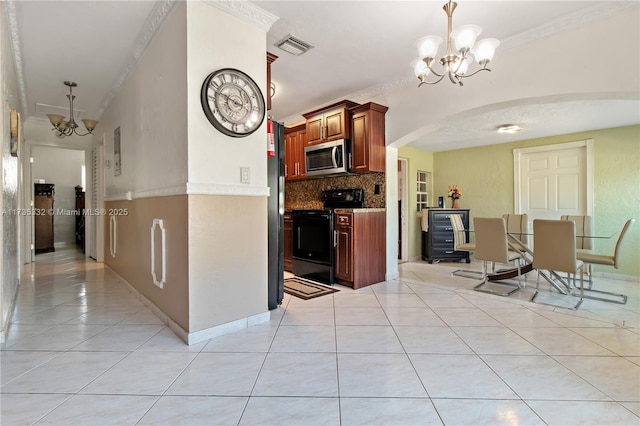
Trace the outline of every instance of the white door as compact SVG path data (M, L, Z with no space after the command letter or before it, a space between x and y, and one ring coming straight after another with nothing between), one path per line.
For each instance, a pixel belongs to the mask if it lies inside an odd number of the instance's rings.
M514 150L514 162L515 214L528 214L530 222L534 219L560 219L560 215L592 215L593 210L592 181L592 162L593 140Z

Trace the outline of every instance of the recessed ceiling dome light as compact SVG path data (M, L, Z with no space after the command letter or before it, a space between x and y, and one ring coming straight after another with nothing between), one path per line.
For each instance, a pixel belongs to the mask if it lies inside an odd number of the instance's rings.
M519 125L510 124L506 125L502 125L497 128L498 133L505 133L512 134L517 133L523 130L523 128Z

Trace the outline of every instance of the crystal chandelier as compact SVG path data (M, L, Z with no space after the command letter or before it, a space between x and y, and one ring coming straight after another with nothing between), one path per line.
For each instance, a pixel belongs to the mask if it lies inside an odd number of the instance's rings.
M99 121L88 119L81 119L88 133L79 133L78 131L79 125L75 122L73 104L75 97L72 93L72 88L77 86L76 82L69 81L65 81L64 84L69 87L69 94L65 96L69 99L70 107L70 119L66 121L64 116L55 114L46 114L54 128L58 137L70 136L74 133L79 136L85 136L91 134Z
M447 50L445 55L438 60L444 69L438 72L433 67L439 47L442 42L442 38L438 36L428 36L418 39L415 44L419 53L419 57L411 62L411 66L420 82L419 87L423 84L437 84L447 75L453 84L463 85L462 79L474 75L483 70L490 71L487 66L493 57L496 49L500 43L497 39L491 38L479 40L476 44L476 39L482 31L481 27L474 25L464 25L452 31L452 15L458 3L450 1L442 7L448 16ZM481 68L469 74L469 68L475 58ZM427 80L430 73L437 77L432 81ZM455 50L454 50L451 43L455 43Z

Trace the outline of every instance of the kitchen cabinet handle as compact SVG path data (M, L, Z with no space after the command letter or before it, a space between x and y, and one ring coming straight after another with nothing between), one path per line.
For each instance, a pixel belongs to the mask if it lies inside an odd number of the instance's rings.
M285 164L285 169L284 173L285 177L288 177L288 166L289 165Z
M337 242L338 244L337 237L337 230L334 230L334 248L337 247Z

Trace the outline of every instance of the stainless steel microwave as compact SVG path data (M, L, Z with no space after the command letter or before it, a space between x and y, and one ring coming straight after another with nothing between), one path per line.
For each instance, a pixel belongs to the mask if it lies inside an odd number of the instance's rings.
M305 171L307 176L329 175L332 174L345 173L349 171L348 156L349 156L348 143L347 139L342 139L305 147Z

